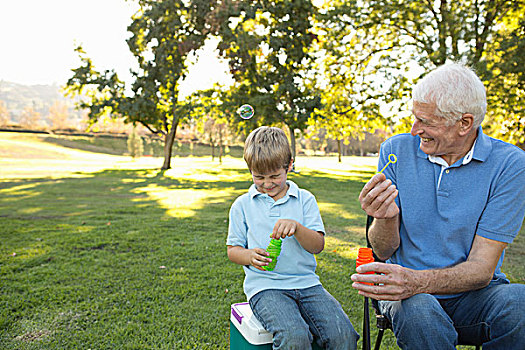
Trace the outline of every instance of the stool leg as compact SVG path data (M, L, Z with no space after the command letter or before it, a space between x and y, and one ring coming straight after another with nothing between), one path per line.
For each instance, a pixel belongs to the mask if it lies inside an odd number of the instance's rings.
M379 329L377 337L375 344L374 350L379 350L381 344L384 331L384 329Z
M370 338L370 332L369 311L369 301L368 297L364 297L364 307L363 328L363 350L369 350L371 349Z

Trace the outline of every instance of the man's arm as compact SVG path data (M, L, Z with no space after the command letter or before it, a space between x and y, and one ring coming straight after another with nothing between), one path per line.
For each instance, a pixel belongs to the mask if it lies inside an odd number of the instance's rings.
M361 266L356 270L360 273L374 271L383 275L366 275L356 274L352 275L353 287L359 290L359 294L379 300L402 300L414 295L422 293L437 294L453 294L482 288L489 284L491 280L500 257L507 244L481 237L476 235L471 251L466 261L452 267L432 270L415 270L402 267L394 264L374 263ZM371 286L355 282L366 282L380 284Z
M391 257L400 244L399 231L399 209L395 201L398 191L391 180L387 180L384 174L380 173L373 176L363 188L359 196L359 200L362 208L366 213L375 218L369 230L368 236L375 253L381 260L385 260Z
M369 229L368 235L370 243L377 257L384 261L391 257L400 245L399 228L399 215L397 215L391 219L374 219Z

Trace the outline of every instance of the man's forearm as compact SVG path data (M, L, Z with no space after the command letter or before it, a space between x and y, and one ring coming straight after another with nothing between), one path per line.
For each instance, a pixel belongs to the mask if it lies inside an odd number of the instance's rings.
M353 287L360 290L360 294L379 300L403 300L417 294L425 293L430 294L453 294L482 288L490 282L494 271L488 264L478 261L466 261L455 266L443 269L425 270L415 270L395 264L380 263L376 262L359 266L356 274L352 275ZM371 275L365 274L373 270L377 274ZM359 282L371 283L376 285L367 285Z
M479 289L484 287L490 283L500 257L507 245L506 243L487 239L476 235L472 245L471 251L466 261L451 267L441 269L417 271L420 276L421 276L425 286L421 292L437 294L450 294Z
M389 219L374 219L368 234L369 240L375 253L380 259L385 260L391 257L392 255L399 246L400 242L399 233L399 214L393 218Z
M487 266L478 262L470 261L466 261L455 266L442 269L417 271L416 274L419 281L418 293L441 294L451 294L480 289L488 285L492 279L493 273Z

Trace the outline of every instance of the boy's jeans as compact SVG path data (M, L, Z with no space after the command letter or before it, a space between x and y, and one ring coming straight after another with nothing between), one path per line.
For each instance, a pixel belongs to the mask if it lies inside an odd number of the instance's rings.
M356 349L359 336L354 329L350 321L338 301L329 294L321 285L303 289L281 290L272 289L259 292L250 299L250 305L254 314L268 332L273 333L273 349L296 349L300 350L311 349L311 344L314 336L318 344L325 349Z
M380 301L379 305L382 313L391 320L398 345L403 349L454 349L458 341L473 343L483 341L483 350L496 349L525 349L525 284L504 284L500 282L491 284L485 288L465 293L457 297L439 300L429 294L419 294L402 301Z

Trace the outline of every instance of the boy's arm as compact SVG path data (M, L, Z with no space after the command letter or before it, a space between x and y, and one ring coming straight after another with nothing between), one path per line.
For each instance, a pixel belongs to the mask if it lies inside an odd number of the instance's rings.
M305 250L313 254L319 254L324 248L324 234L322 233L308 228L296 221L291 219L279 219L274 227L271 237L277 239L293 235Z
M247 249L241 246L237 246L227 245L227 254L229 259L233 262L237 264L245 266L250 265L262 271L266 271L261 266L267 266L272 259L268 258L269 254L268 252L261 248Z

